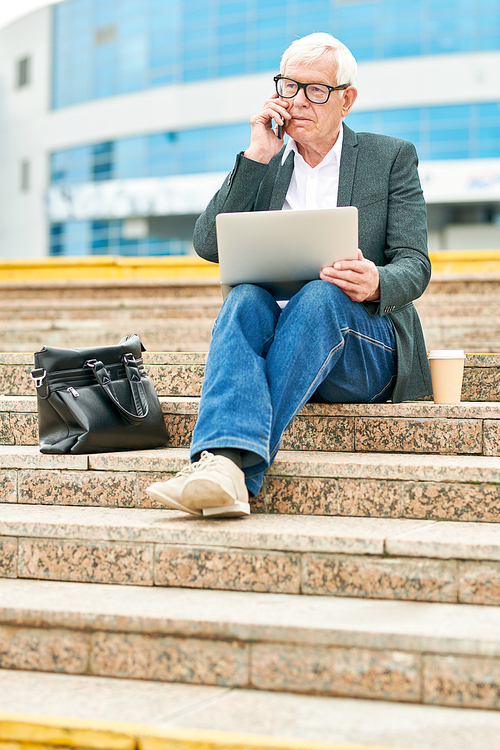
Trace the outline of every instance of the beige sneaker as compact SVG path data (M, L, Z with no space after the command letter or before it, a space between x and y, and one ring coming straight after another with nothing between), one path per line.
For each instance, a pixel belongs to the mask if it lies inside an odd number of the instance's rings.
M181 501L182 496L182 492L187 480L196 467L196 463L187 466L167 481L154 483L145 490L148 496L170 508L186 512L196 516L202 516L202 511L189 508L183 505Z
M205 451L184 483L181 502L188 512L202 512L204 516L223 516L230 517L250 515L250 508L248 491L245 484L243 471L232 461L225 457L211 454Z
M215 456L205 450L201 455L200 460L187 466L170 479L164 482L156 482L146 489L147 495L169 508L183 511L195 516L241 516L250 514L250 507L248 501L248 494L244 481L244 474L232 461L221 456ZM230 480L230 474L234 473L239 480L238 485L239 495L238 499L231 497L229 503L222 500L214 507L210 504L210 497L205 508L202 501L202 507L197 507L196 503L186 502L183 496L183 491L188 481L195 475L201 474L204 481L204 469L211 467L213 473L213 466L223 461L225 465L225 475L224 487Z

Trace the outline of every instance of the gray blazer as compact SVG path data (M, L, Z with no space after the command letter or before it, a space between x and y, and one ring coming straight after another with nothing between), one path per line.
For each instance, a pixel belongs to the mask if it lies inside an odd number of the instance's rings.
M380 301L362 303L370 315L388 315L394 327L397 345L397 377L392 399L397 402L427 395L432 392L430 373L422 329L413 301L422 295L430 279L431 267L427 249L426 210L417 170L418 160L414 144L399 139L368 133L356 133L344 125L344 135L339 180L338 206L357 206L359 222L359 246L365 258L372 260L378 266L380 278ZM213 263L218 261L215 221L216 214L223 212L281 210L293 172L293 151L282 166L283 149L267 164L252 161L239 154L233 169L196 223L194 234L194 244L197 254Z

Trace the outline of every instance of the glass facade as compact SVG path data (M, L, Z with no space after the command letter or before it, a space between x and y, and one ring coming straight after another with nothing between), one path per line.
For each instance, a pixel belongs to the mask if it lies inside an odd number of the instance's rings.
M345 42L359 61L365 61L435 54L475 52L500 49L500 0L64 0L53 7L52 107L56 109L101 98L143 90L151 87L277 70L282 51L296 38L315 31L328 31ZM55 152L50 157L51 184L60 186L102 181L230 171L236 155L250 142L249 122L119 138ZM353 112L346 123L355 130L382 133L414 142L421 160L438 160L500 157L500 102ZM189 253L188 240L155 235L150 221L148 237L132 238L124 219L57 222L50 227L50 255L118 254L123 255L161 255Z
M351 113L345 122L357 132L368 131L406 139L412 142L416 145L420 160L470 159L500 157L500 103L479 103L472 104L396 109L373 112Z
M50 228L50 234L49 255L54 256L69 256L104 255L108 254L129 256L183 255L188 252L190 244L187 240L158 237L150 233L147 237L139 239L128 238L125 229L125 221L120 219L113 220L73 221L52 224Z
M247 123L184 130L178 133L151 134L59 151L51 154L51 184L71 184L108 179L127 179L213 172L228 172L232 167L236 154L249 144L250 128ZM500 103L490 103L401 109L370 112L351 113L345 122L354 130L381 133L412 141L416 146L421 160L500 157Z
M249 143L250 125L238 124L193 129L174 133L152 134L59 151L51 155L51 185L66 185L109 179L127 179L168 176L231 170L236 154ZM500 157L500 103L417 108L351 113L346 123L355 130L381 133L410 140L416 145L421 160ZM123 255L150 255L183 254L188 252L189 243L179 239L167 239L150 235L142 239L130 239L125 236L122 220L76 221L51 225L50 255L118 254Z
M175 175L227 171L231 168L236 154L248 145L250 138L250 123L189 129L178 132L157 133L121 139L111 142L89 145L56 152L51 155L51 184L70 184L111 179L124 179L171 176Z
M500 16L498 0L66 0L54 6L53 43L53 107L57 108L95 99L162 85L277 69L282 52L296 38L314 31L328 31L345 42L359 61L407 56L500 49Z

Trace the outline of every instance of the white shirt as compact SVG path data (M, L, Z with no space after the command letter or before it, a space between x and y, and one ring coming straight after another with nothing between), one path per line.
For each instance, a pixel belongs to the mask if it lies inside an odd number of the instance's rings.
M282 161L283 165L291 150L295 151L294 160L294 169L282 210L300 210L332 208L337 207L340 162L343 139L343 127L341 127L336 143L320 163L314 168L308 165L298 151L297 145L294 140L290 138L283 154ZM282 309L286 306L287 301L277 301Z
M294 169L282 210L301 210L333 208L337 205L340 163L343 138L343 127L341 127L336 143L320 163L315 167L309 166L298 151L297 145L293 139L289 139L282 158L283 165L291 150L295 151L294 160Z

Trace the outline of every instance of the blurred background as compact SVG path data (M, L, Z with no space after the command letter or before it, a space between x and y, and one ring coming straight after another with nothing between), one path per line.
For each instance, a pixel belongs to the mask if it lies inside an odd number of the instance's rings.
M297 37L316 31L328 31L348 45L359 63L358 100L346 123L355 130L382 133L411 140L418 148L422 183L428 204L429 250L500 249L500 0L64 0L52 3L25 0L5 9L0 21L0 258L101 255L148 256L193 254L191 239L194 222L233 165L235 155L249 144L249 119L275 87L271 78L277 73L282 52Z

